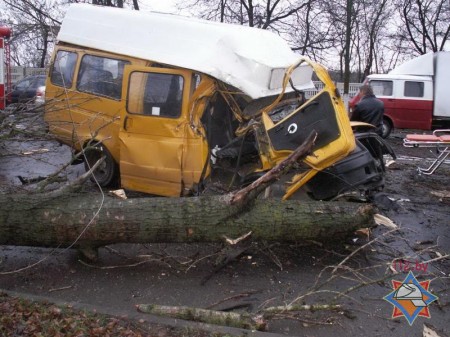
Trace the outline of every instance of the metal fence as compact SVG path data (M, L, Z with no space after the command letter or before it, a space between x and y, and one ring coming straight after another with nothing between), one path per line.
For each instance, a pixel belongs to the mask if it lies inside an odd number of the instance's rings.
M11 80L12 84L14 84L21 80L23 78L27 76L34 75L45 75L47 70L46 68L35 68L16 66L12 66L11 69Z
M324 86L322 82L318 81L313 81L314 85L315 85L316 89L311 89L305 90L305 94L306 98L309 98L316 94L321 90L322 90ZM351 97L355 96L358 92L361 85L361 83L350 83L349 86L349 97ZM344 92L344 83L342 82L335 82L335 84L341 94Z
M17 82L23 78L27 76L34 75L46 74L47 68L31 68L27 67L13 66L11 70L11 78L13 84ZM315 89L306 90L305 94L307 98L311 97L319 92L323 87L323 83L319 81L314 81ZM355 96L358 92L359 88L362 85L359 83L350 83L349 88L349 96L351 97ZM342 94L344 92L343 87L343 83L341 82L334 83Z

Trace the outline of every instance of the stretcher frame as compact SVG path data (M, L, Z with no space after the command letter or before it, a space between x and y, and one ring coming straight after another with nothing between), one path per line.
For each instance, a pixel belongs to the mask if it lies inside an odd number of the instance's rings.
M403 145L406 147L418 147L435 148L439 154L438 156L432 163L428 168L423 168L419 167L418 170L419 174L432 175L445 161L450 154L450 129L440 129L434 131L432 135L416 134L407 134L403 141Z

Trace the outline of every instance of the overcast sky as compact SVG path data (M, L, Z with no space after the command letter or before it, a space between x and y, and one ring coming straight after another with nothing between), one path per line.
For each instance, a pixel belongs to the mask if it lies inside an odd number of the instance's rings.
M174 0L140 0L139 3L140 9L145 10L158 11L163 12L172 13L176 12L176 8L174 2Z

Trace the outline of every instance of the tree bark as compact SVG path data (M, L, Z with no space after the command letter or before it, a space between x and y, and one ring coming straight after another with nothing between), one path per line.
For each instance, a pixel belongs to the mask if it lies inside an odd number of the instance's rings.
M165 306L153 304L140 304L136 306L138 311L165 317L169 317L200 322L240 328L252 330L258 330L263 331L266 329L267 323L261 315L252 315L248 313L242 313L218 311L184 306Z
M229 195L174 198L147 197L122 200L98 193L73 193L74 189L80 186L102 161L100 159L90 171L71 184L49 193L0 195L0 244L12 245L58 247L78 247L90 255L96 247L117 243L188 242L206 242L221 241L224 236L235 238L252 231L253 240L292 241L303 239L317 239L341 236L361 227L367 227L374 223L372 206L348 203L323 202L283 201L273 199L256 199L261 191L286 173L311 151L317 134L312 131L305 141L283 161L246 188Z
M333 238L346 235L358 228L371 226L373 222L373 210L371 206L356 203L336 202L307 202L292 200L282 201L271 199L257 200L248 208L230 204L231 195L226 196L171 198L150 197L121 200L108 196L103 199L99 193L69 193L58 196L43 194L20 194L0 195L0 245L7 245L57 247L98 247L115 243L190 242L210 242L221 241L223 236L235 238L251 231L253 240L294 241L305 239L316 239Z

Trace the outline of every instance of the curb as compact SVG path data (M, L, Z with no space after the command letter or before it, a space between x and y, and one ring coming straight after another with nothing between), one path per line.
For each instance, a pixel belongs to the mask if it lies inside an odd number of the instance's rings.
M164 317L141 313L136 310L134 311L126 311L118 309L110 308L78 302L68 302L49 297L17 292L6 290L0 288L0 293L4 293L11 297L15 297L24 298L36 302L46 302L61 306L66 306L68 305L77 310L85 310L101 314L129 319L136 321L149 327L152 325L157 325L169 327L176 329L200 330L212 333L219 333L231 336L267 337L284 337L295 336L293 335L288 335L235 328L204 323L187 321L179 319Z

